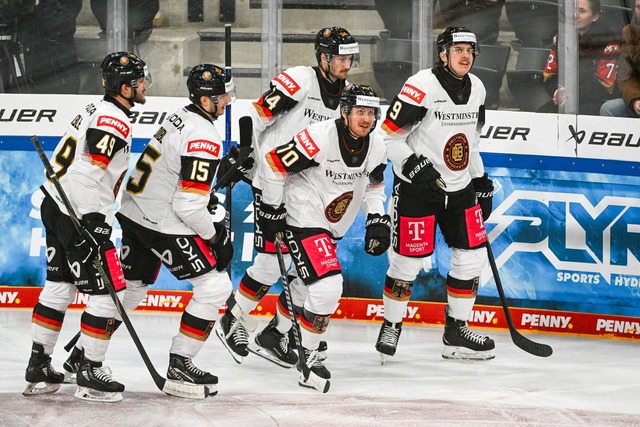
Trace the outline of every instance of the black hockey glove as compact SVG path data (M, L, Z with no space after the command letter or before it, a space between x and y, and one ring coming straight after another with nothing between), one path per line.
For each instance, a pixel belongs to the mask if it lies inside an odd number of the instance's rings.
M233 257L234 251L229 230L226 227L219 223L214 223L216 234L209 240L209 244L212 250L217 262L215 267L217 271L222 272L229 264Z
M374 213L368 215L365 227L366 231L365 236L365 251L374 256L378 256L384 254L390 246L391 236L391 223L390 216Z
M207 208L210 214L214 214L218 206L219 202L219 201L215 193L210 193L210 198L208 203Z
M276 208L262 202L257 210L257 223L263 234L268 240L273 241L277 233L284 232L286 225L287 212L283 204Z
M231 175L229 181L225 185L233 186L245 176L252 168L254 164L254 159L251 157L247 157L242 163L238 165L238 157L240 152L237 147L232 147L227 155L221 159L218 169L216 177L218 183L229 171L234 170Z
M492 201L494 190L493 181L489 179L486 172L482 177L472 179L472 184L476 194L476 198L481 208L482 212L483 220L486 221L490 216L492 212Z
M445 181L444 183L439 172L434 168L432 163L425 157L421 155L419 157L414 154L412 154L406 161L402 169L402 174L411 181L411 183L417 186L427 186L430 190L441 194L446 187Z
M105 215L98 213L90 213L84 215L80 222L87 231L92 235L95 240L100 246L110 239L112 228L109 224L105 222Z
M98 255L100 247L109 240L111 233L112 227L105 222L105 215L98 213L90 213L84 215L80 222L83 227L74 245L80 254L83 263L91 261L94 257Z

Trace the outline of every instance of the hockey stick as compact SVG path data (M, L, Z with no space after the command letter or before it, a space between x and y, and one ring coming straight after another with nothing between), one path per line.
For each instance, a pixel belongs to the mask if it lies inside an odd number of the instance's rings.
M244 116L239 119L240 127L240 137L238 158L235 165L226 172L216 183L212 188L211 193L214 193L228 185L237 170L248 157L251 151L252 133L252 119L248 116ZM257 329L259 322L247 313L239 306L234 306L232 312L237 319L241 322L246 329L252 332ZM79 330L64 347L65 351L69 352L80 338L81 333Z
M489 261L493 275L502 305L512 340L516 346L533 355L541 357L549 357L553 352L552 348L548 345L535 342L527 338L518 332L515 327L507 304L505 295L490 243L487 241L486 247Z
M120 301L112 284L105 272L98 255L96 255L92 261L93 266L96 268L112 299L144 362L156 385L160 390L168 394L181 397L196 399L204 399L209 395L209 391L207 387L200 385L190 385L169 381L160 375L153 365ZM76 231L80 234L82 230L82 226L75 212L42 147L36 135L33 135L31 140L45 168L47 177L52 181L63 203L67 210Z
M290 284L287 277L287 272L281 247L282 241L282 233L277 233L275 239L275 244L277 257L287 306L292 324L294 338L298 352L298 366L301 370L305 381L315 389L325 393L330 389L330 381L319 376L310 370L306 363L305 358L304 351L302 347L300 327L294 308L291 293Z
M231 105L230 103L225 106L225 139L223 145L223 152L225 155L229 154L231 147L231 135L232 131L231 122ZM225 75L232 77L231 60L231 24L225 24ZM231 186L229 185L226 190L225 208L229 215L228 220L230 229L231 225L231 219L232 199ZM228 271L230 278L232 272Z
M230 202L227 206L227 212L231 213L230 201L231 193L231 186L227 184L235 172L241 166L251 153L251 147L253 132L251 116L242 116L239 120L239 152L235 167L225 174L220 180L216 182L214 189L219 189L227 185L227 196L225 203ZM238 321L244 326L247 331L252 332L257 329L259 322L247 313L237 304L229 304L233 299L233 294L227 299L227 307ZM230 141L230 125L227 126L227 137ZM228 270L230 276L230 271Z

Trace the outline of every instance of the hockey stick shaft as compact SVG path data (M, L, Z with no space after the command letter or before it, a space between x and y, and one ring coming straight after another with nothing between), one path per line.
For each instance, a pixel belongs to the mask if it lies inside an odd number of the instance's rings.
M322 378L310 370L306 363L304 351L302 345L302 341L299 323L295 311L293 303L290 285L287 276L287 270L285 264L281 246L282 242L282 233L277 233L275 239L276 252L283 285L283 289L287 306L292 324L293 333L298 352L298 364L302 371L305 381L316 389L324 393L328 392L330 385L329 380Z
M229 154L231 147L231 136L232 132L231 119L232 112L230 103L225 106L225 138L223 146L223 151L225 155ZM231 60L231 24L225 24L225 74L228 76L232 76ZM231 227L231 221L232 199L231 186L229 185L226 190L225 208L229 215L228 221L229 223L229 227Z
M504 312L505 316L512 340L516 346L529 353L541 357L549 357L553 352L552 348L548 345L535 342L527 338L518 332L515 327L506 300L506 298L493 253L490 243L487 241L486 246L488 258L493 275Z
M159 374L153 365L121 303L112 284L107 275L97 254L92 263L98 272L124 323L130 335L157 387L165 393L179 395L180 391L177 384L174 386ZM64 205L67 210L76 231L80 234L82 230L82 226L76 213L53 169L36 135L30 138L45 168L47 176L53 183ZM208 389L203 386L193 386L203 390L196 390L194 389L187 394L202 394L202 399L208 395ZM194 397L185 395L184 397Z

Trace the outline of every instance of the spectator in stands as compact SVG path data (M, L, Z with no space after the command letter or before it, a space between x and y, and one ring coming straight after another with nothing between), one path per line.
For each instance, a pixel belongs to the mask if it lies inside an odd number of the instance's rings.
M635 13L632 22L623 28L622 33L622 42L620 50L620 61L617 81L622 97L605 102L600 110L600 115L606 116L629 117L635 118L640 116L640 0L636 0L635 5Z
M620 36L610 29L605 20L600 20L600 0L578 0L578 12L577 25L579 33L579 61L578 65L579 97L579 114L588 115L599 115L601 105L606 101L615 98L619 95L615 82L619 52ZM565 100L564 88L558 86L558 34L554 38L548 61L544 69L544 84L548 92L552 97L552 101L540 108L539 112L557 112L558 105L562 105Z
M24 63L32 93L52 93L77 94L79 90L78 58L74 38L76 27L76 18L82 7L82 0L36 0L33 12L19 17L18 24L19 39L22 43L24 48Z

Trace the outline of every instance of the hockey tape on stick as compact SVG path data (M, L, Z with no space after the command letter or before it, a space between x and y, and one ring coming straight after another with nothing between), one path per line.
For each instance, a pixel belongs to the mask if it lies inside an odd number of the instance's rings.
M275 238L275 244L279 267L284 290L285 297L292 324L294 338L298 352L298 365L301 369L305 381L315 389L325 393L330 389L330 381L319 376L309 369L306 363L303 347L302 349L300 326L294 308L291 295L290 283L287 278L287 272L281 247L282 241L282 236L279 232Z
M92 263L100 275L130 335L157 387L165 393L181 397L197 399L205 399L208 395L208 387L197 385L187 385L168 381L159 374L151 362L148 355L141 342L126 312L119 299L111 282L105 272L98 256L92 260ZM45 168L46 172L47 178L52 181L68 213L77 232L81 232L82 226L77 216L42 147L36 135L33 135L31 140Z
M240 138L238 151L239 151L238 157L234 166L227 171L216 183L211 189L211 193L214 193L227 186L230 180L234 177L235 173L249 156L251 152L252 136L253 129L252 128L252 119L248 116L244 116L239 119Z
M535 342L525 337L517 331L513 323L506 300L503 287L500 279L498 270L490 243L487 241L486 246L489 262L503 308L505 316L512 340L516 346L533 355L541 357L548 357L552 355L553 351L549 345Z

